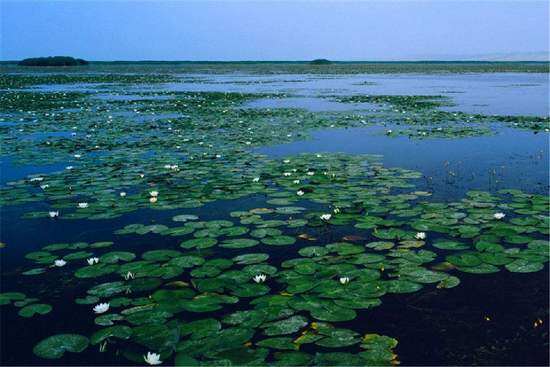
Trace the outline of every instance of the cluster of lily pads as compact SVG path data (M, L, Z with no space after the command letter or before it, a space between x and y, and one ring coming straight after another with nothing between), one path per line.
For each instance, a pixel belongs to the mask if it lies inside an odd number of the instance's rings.
M253 147L305 138L307 131L316 128L364 126L366 117L345 113L316 113L292 109L247 109L242 103L258 97L282 98L278 95L205 92L135 92L132 99L99 99L91 92L47 92L14 90L0 94L1 118L17 120L16 125L0 125L2 153L21 163L64 163L62 171L38 173L10 182L0 189L1 206L27 205L22 219L48 222L60 227L70 219L85 220L90 225L139 212L146 216L163 211L174 214L162 222L142 221L122 226L101 241L51 243L25 256L32 265L20 272L24 282L37 276L80 292L74 307L95 315L93 334L79 332L52 335L34 346L35 355L51 360L94 347L99 352L120 355L136 363L190 365L388 365L397 363L396 340L371 329L369 325L348 323L383 305L385 295L418 292L427 287L437 293L460 285L461 273L534 272L542 270L549 259L548 227L548 197L509 189L494 193L472 191L459 202L436 202L430 199L431 193L415 189L421 172L383 166L377 156L327 153L295 155L280 160L253 153ZM442 103L433 97L373 96L366 101L394 106L380 116L402 116L403 121L425 121L452 115L435 109ZM35 317L55 311L55 299L42 303L19 292L0 293L0 304L18 306L22 317ZM197 209L222 200L232 206L242 198L252 198L263 205L249 208L236 205L214 219ZM150 239L150 247L121 245L125 238ZM119 83L148 83L147 75L112 80ZM363 97L346 97L343 102L365 101ZM167 81L161 76L155 76L151 82ZM58 81L41 76L43 83ZM102 86L108 90L118 91L117 86Z

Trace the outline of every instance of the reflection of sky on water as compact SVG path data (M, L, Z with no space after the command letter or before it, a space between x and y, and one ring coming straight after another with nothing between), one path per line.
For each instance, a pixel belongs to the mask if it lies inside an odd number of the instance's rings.
M434 192L434 196L439 200L461 198L466 191L476 189L493 191L504 188L516 188L531 192L546 193L548 188L549 147L547 134L507 128L497 129L495 135L489 136L447 139L443 138L413 139L403 136L387 138L379 127L367 128L331 129L314 132L310 140L300 141L258 149L259 152L275 156L293 155L305 152L342 152L354 154L380 154L384 156L383 161L385 166L406 168L420 171L425 177L420 185Z

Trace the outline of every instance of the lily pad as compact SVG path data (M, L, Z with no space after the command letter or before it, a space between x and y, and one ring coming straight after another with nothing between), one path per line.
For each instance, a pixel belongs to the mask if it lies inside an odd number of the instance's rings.
M34 354L41 358L50 359L57 359L62 357L65 352L79 353L85 350L89 344L89 339L84 336L76 334L57 334L44 339L37 344L33 349Z

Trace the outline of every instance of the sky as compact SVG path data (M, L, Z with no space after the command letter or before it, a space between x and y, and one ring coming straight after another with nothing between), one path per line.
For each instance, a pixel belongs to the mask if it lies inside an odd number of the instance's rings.
M0 60L17 60L29 57L65 55L94 60L307 60L318 58L337 60L505 59L547 59L549 48L549 0L472 0L454 1L438 0L412 1L408 0L352 1L177 1L102 1L0 0Z

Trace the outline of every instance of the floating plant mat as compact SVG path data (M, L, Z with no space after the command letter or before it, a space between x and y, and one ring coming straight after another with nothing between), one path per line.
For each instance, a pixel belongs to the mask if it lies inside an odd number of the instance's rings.
M543 271L548 261L548 197L515 190L471 191L459 201L439 202L431 199L431 193L417 189L422 172L381 165L379 156L329 153L295 155L280 159L253 153L251 148L307 138L308 131L321 128L373 125L391 118L407 127L388 136L418 129L430 132L415 135L452 137L486 133L483 124L499 118L438 111L440 97L369 96L368 101L386 106L372 118L346 112L314 113L297 109L247 109L242 104L256 98L285 98L280 94L132 91L125 94L141 98L99 99L90 97L94 92L48 92L12 89L0 94L0 111L16 120L17 124L0 126L2 154L21 164L63 163L65 168L58 172L36 173L1 187L0 205L25 208L22 221L44 223L63 232L63 227L82 222L91 231L119 219L124 224L94 241L70 238L43 246L25 254L25 266L14 273L22 289L1 289L0 306L17 311L18 318L42 321L70 312L85 314L82 323L51 330L51 335L28 348L45 362L94 352L123 357L131 363L194 365L389 365L397 363L397 340L368 325L353 324L374 308L383 308L388 298L429 291L436 293L461 286L461 277L502 272L522 274ZM161 75L112 78L107 75L97 83L118 83L101 89L125 95L122 84L161 83L171 79ZM548 119L500 117L500 121L539 131L548 124ZM10 77L16 88L37 83L65 83L64 78L52 75L33 80ZM222 201L237 203L252 198L260 205L251 208L236 204L223 212L208 212L209 205ZM20 137L47 132L31 144ZM341 102L353 102L366 97L341 97Z
M429 201L429 193L416 191L412 182L420 176L417 172L381 166L374 157L308 154L277 160L263 160L261 170L243 180L250 193L264 193L265 207L232 211L228 216L212 220L202 220L201 216L188 214L166 187L139 195L143 205L154 207L161 204L166 194L180 213L164 224L129 224L114 232L114 241L55 243L25 255L31 264L24 274L31 280L33 276L74 279L70 286L83 290L74 303L99 315L95 318L96 330L92 335L53 336L39 343L33 351L42 358L60 358L67 352L80 352L90 344L107 353L119 352L131 361L140 363L148 352L156 353L161 361L210 364L299 364L382 365L395 363L397 339L377 334L377 330L356 329L338 325L356 319L359 314L383 305L387 294L409 294L429 287L433 290L459 287L462 273L485 274L503 271L522 273L541 271L548 261L548 198L515 190L504 190L496 194L472 190L462 201L446 203ZM153 236L163 245L153 249L135 247L130 250L116 249L119 236ZM35 300L24 305L19 314L24 317L36 317L56 310ZM24 294L6 293L1 296L5 305L25 300ZM86 213L81 218L97 216L89 206L74 209ZM336 239L332 238L343 229L350 232Z

